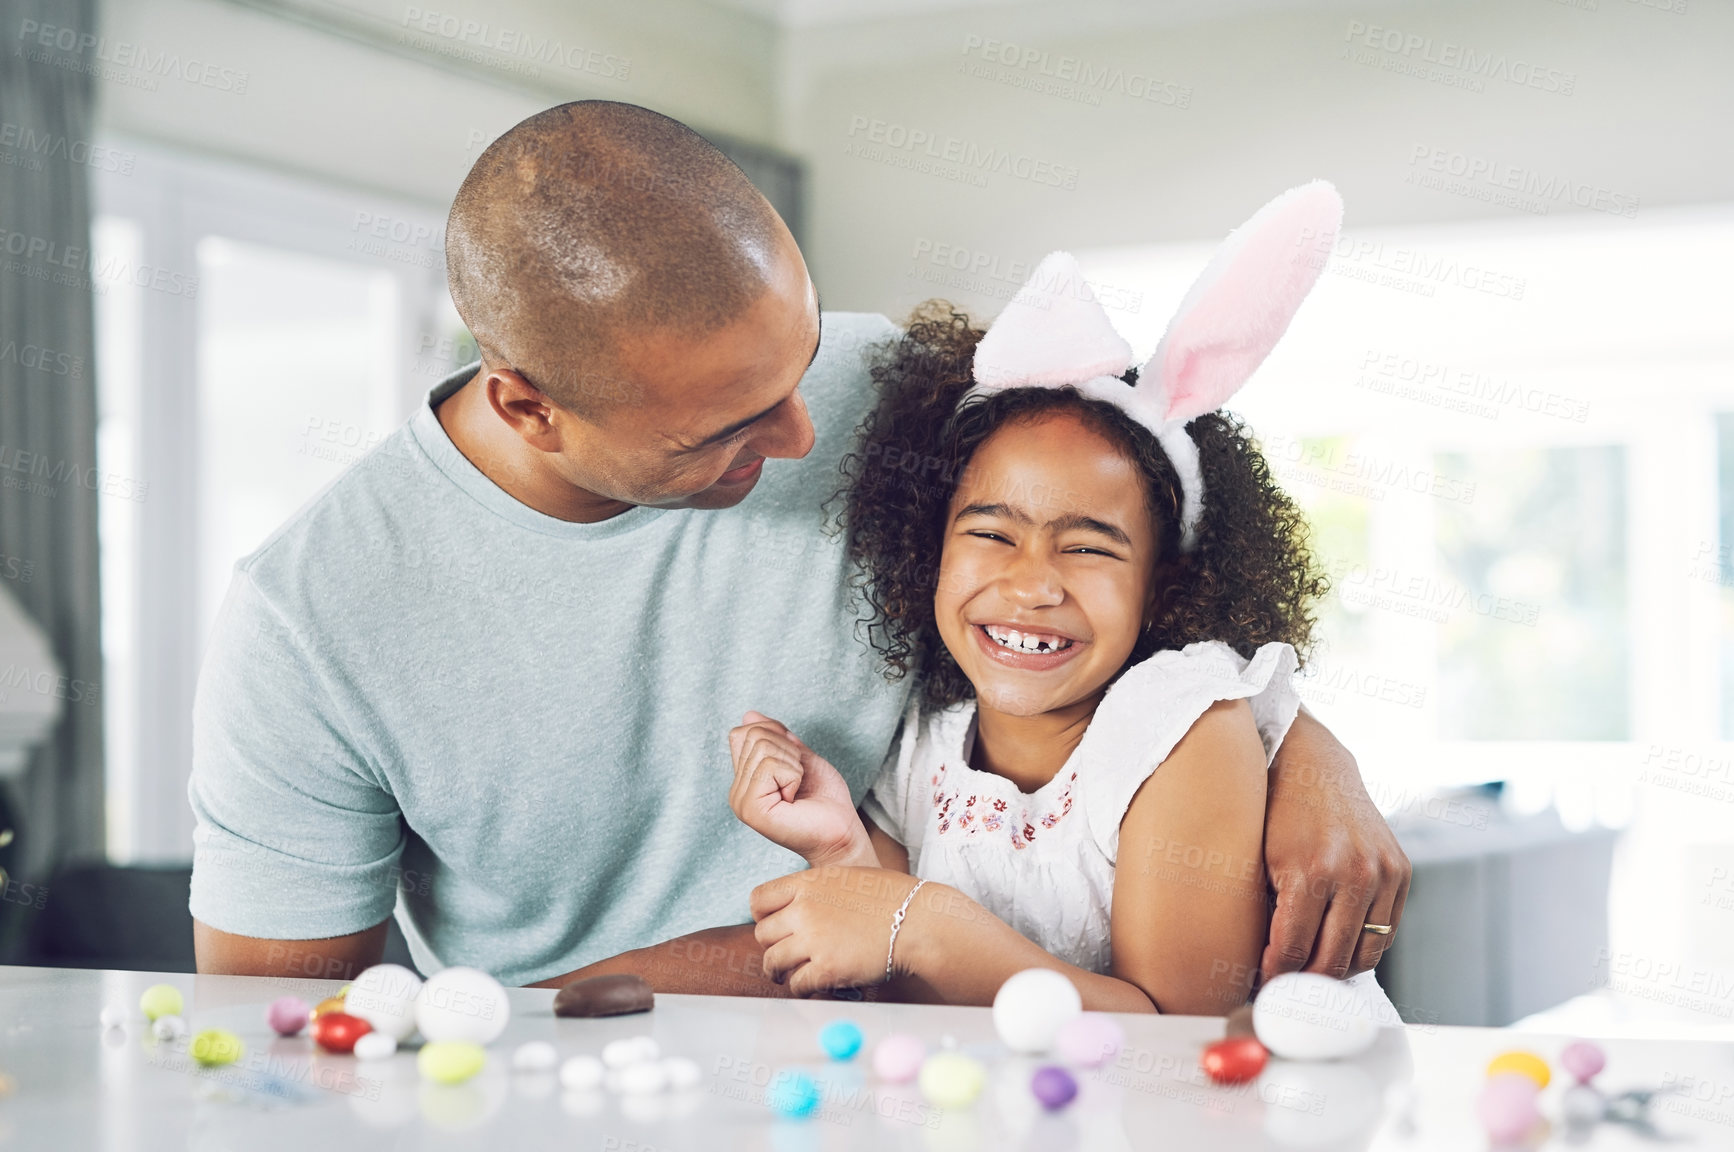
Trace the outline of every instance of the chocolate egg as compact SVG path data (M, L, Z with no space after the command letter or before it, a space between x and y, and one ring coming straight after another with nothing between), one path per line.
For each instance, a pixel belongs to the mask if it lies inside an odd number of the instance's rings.
M651 986L638 975L623 973L589 978L572 982L561 988L555 997L554 1010L556 1017L601 1017L644 1012L653 1009L654 995Z
M379 964L366 969L356 978L344 999L344 1011L350 1015L366 1020L376 1032L387 1033L401 1043L416 1030L415 1004L423 982L414 972L397 964Z
M1059 1031L1082 1012L1081 997L1076 987L1065 975L1051 969L1033 968L1018 972L1004 982L996 994L992 1010L994 1025L1001 1039L1014 1053L1032 1054L1046 1052L1052 1047Z
M1253 1080L1263 1070L1268 1058L1268 1050L1253 1036L1236 1036L1212 1043L1206 1047L1201 1059L1202 1068L1213 1082L1225 1084L1238 1084Z
M425 981L417 1000L415 1015L416 1023L425 1039L431 1042L462 1042L485 1045L498 1038L507 1026L510 1014L509 1000L504 988L493 977L475 968L459 966L445 969Z

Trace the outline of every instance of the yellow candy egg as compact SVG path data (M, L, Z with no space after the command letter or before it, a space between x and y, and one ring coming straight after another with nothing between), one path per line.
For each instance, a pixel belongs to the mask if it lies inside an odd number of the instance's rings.
M215 1029L207 1029L194 1036L189 1047L189 1053L195 1061L207 1068L235 1063L243 1055L244 1047L238 1036L231 1032Z
M182 993L175 986L168 984L156 984L146 989L139 1000L140 1008L148 1020L153 1021L165 1016L178 1016L182 1014L184 1005Z
M919 1086L924 1097L931 1103L942 1108L963 1108L973 1103L982 1091L986 1080L985 1070L979 1062L957 1052L940 1052L931 1056L923 1064L919 1076Z
M309 1017L310 1021L330 1013L340 1013L345 1012L346 1004L342 994L320 1001L311 1011Z
M471 1079L485 1064L485 1051L480 1045L463 1041L440 1041L423 1044L417 1058L418 1068L424 1079L444 1084L456 1084Z
M1547 1062L1533 1052L1513 1050L1498 1054L1487 1066L1487 1075L1491 1076L1506 1073L1515 1073L1533 1080L1539 1089L1545 1089L1550 1081L1551 1075Z

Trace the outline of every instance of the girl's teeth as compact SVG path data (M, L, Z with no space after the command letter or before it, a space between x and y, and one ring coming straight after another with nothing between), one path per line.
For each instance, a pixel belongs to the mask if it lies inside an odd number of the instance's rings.
M989 629L988 633L993 640L1002 646L1032 653L1042 653L1054 651L1069 646L1069 642L1060 643L1026 635L1016 630L997 630Z

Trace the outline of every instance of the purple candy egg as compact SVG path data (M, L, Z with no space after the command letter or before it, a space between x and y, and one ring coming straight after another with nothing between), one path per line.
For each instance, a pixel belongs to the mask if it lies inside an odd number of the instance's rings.
M298 1035L308 1025L310 1008L304 1000L293 996L285 996L272 1002L267 1011L267 1024L280 1035L287 1037Z
M1046 1109L1056 1110L1070 1103L1077 1096L1078 1086L1072 1075L1064 1069L1056 1066L1043 1066L1032 1075L1031 1090Z
M1068 1062L1083 1067L1097 1067L1119 1051L1124 1041L1124 1031L1111 1016L1101 1013L1082 1013L1062 1027L1056 1038L1057 1055Z
M1494 1143L1506 1143L1518 1141L1530 1131L1540 1119L1538 1100L1539 1090L1533 1079L1518 1073L1500 1073L1489 1078L1478 1100L1478 1114L1485 1130Z
M1595 1044L1580 1040L1567 1045L1561 1052L1559 1059L1562 1066L1580 1083L1587 1083L1603 1070L1606 1060L1603 1050Z

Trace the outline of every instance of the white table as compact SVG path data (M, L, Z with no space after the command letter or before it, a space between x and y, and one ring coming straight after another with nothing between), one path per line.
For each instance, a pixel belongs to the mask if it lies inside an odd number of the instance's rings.
M15 1081L11 1096L0 1101L0 1148L56 1149L336 1152L340 1149L574 1149L583 1152L703 1152L739 1148L795 1152L876 1148L945 1151L1318 1148L1485 1149L1472 1107L1487 1059L1506 1047L1530 1047L1551 1060L1565 1041L1486 1028L1390 1029L1363 1058L1332 1064L1271 1064L1257 1083L1236 1089L1211 1086L1197 1069L1198 1050L1222 1031L1221 1020L1122 1016L1129 1045L1107 1068L1079 1074L1081 1095L1065 1112L1043 1115L1026 1088L1034 1062L1004 1055L985 1010L661 995L652 1014L600 1020L557 1020L549 990L511 990L512 1018L482 1074L463 1086L435 1086L419 1081L411 1051L377 1064L316 1052L306 1038L274 1038L262 1019L271 999L291 993L313 1002L337 990L337 982L0 967L0 1068ZM1612 1090L1673 1081L1686 1089L1654 1110L1659 1128L1703 1149L1734 1149L1734 1044L1612 1041L1602 1083ZM989 1062L990 1086L972 1109L939 1114L913 1088L875 1083L863 1057L848 1064L826 1064L816 1045L819 1026L841 1016L861 1023L870 1044L892 1030L916 1032L938 1046L946 1037ZM648 1098L565 1093L554 1075L511 1072L510 1053L524 1040L549 1039L564 1056L597 1051L610 1039L648 1032L666 1052L697 1059L706 1077L694 1091ZM101 1029L99 1011L110 1002L135 1010L142 989L161 980L181 987L191 1028L222 1027L240 1034L249 1049L241 1064L218 1072L198 1070L179 1044L156 1044L139 1015L120 1037ZM806 1121L779 1120L762 1104L763 1086L774 1071L801 1066L823 1082L821 1109ZM1604 1124L1582 1148L1653 1147L1629 1129ZM1557 1117L1561 1085L1544 1094L1548 1112ZM1543 1145L1564 1148L1563 1131Z

